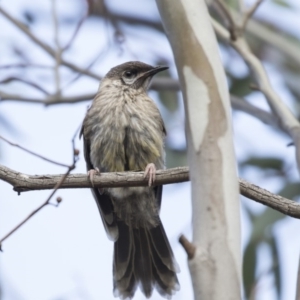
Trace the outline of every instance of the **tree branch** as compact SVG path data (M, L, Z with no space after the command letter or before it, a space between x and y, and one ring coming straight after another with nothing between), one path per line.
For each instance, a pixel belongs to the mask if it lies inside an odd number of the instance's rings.
M32 87L38 90L46 95L49 95L49 92L45 89L36 83L32 81L22 78L21 78L14 76L10 76L0 81L0 85L9 83L15 81L17 81Z
M244 17L241 27L241 31L244 32L249 20L251 19L253 15L256 11L260 5L264 0L258 0L252 5L253 6L248 9L250 10L247 10L244 16Z
M75 96L65 96L59 95L53 94L55 95L50 95L44 98L39 98L14 94L9 94L0 90L0 101L15 101L28 103L50 105L63 104L67 103L69 104L74 103L91 100L95 97L96 93L92 93ZM153 80L151 85L151 89L158 91L167 90L175 91L179 91L180 87L178 81L175 79L165 77L164 79L163 77L158 80Z
M0 240L0 251L2 251L2 242L5 240L21 227L28 221L43 208L47 206L48 205L54 205L50 202L52 198L57 191L61 186L71 172L71 171L75 169L77 161L78 161L79 150L75 148L75 139L78 133L79 129L79 127L75 132L71 141L72 145L72 155L73 157L72 164L68 166L69 165L64 165L48 159L25 148L16 144L14 144L0 136L0 138L8 143L13 146L17 147L30 154L37 157L57 165L66 166L67 170L65 174L63 174L60 178L55 184L50 194L45 201L34 210L22 221L11 230L2 238ZM57 204L54 206L58 206L62 199L59 196L57 199ZM1 164L0 167L1 169Z
M300 125L298 121L289 109L282 100L278 93L275 91L270 82L268 75L259 59L252 53L246 41L242 36L238 36L237 41L232 41L229 32L224 27L214 20L212 18L212 23L216 33L218 37L222 39L231 45L241 56L247 64L251 70L256 79L259 89L264 95L269 105L273 112L277 117L281 125L284 129L292 138L296 148L296 157L298 168L299 173L300 171Z
M64 167L69 167L68 165L52 160L45 157L24 147L12 142L0 135L0 140L2 140L11 146L18 148L23 151L34 156L46 161L53 164Z
M258 119L262 122L266 124L282 131L287 134L289 133L281 126L281 125L277 117L271 113L265 110L259 108L245 100L241 98L231 95L231 97L230 97L232 109L242 111Z
M118 172L114 173L101 173L100 177L96 174L93 180L93 186L86 174L74 174L68 175L65 181L60 185L60 189L81 188L86 188L99 187L103 188L122 187L143 186L147 186L148 182L144 177L144 172ZM300 219L300 204L296 202L272 193L242 179L239 179L241 195L272 208L284 214ZM0 165L0 179L12 185L14 190L18 192L53 189L56 184L60 181L63 175L30 175L18 172L2 165ZM155 185L178 183L189 181L189 171L188 167L179 167L170 169L157 171Z
M34 43L40 47L51 56L56 59L57 54L55 50L36 36L30 31L26 25L19 21L2 8L0 6L0 13L8 19L12 23L31 39ZM151 89L158 90L170 89L175 90L179 90L179 85L177 81L170 79L166 79L162 80L161 78L157 79L154 78L152 82ZM72 63L67 61L61 57L60 64L66 66L74 71L90 77L100 81L103 77L85 68L82 68Z
M233 42L234 41L237 39L237 34L238 28L232 16L230 11L227 7L223 0L214 0L214 2L213 2L219 9L225 23L226 28L227 27L230 34L230 38Z

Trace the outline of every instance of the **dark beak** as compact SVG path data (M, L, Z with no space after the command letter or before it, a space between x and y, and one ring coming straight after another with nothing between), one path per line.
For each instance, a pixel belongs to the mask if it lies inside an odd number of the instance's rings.
M158 66L152 69L153 70L148 71L141 76L145 78L152 76L151 77L160 72L168 69L170 67L164 66Z
M158 66L140 75L133 85L136 89L140 88L142 85L144 88L144 90L147 90L151 81L152 77L159 72L163 71L169 68L170 67L164 66Z

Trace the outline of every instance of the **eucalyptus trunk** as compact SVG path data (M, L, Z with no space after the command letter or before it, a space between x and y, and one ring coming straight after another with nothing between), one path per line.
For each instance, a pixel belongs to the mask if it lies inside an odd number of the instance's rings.
M228 89L224 70L221 63L217 41L212 27L209 14L204 0L156 0L166 32L173 50L185 106L186 124L186 132L191 180L192 184L193 228L193 243L196 248L194 256L188 260L193 284L195 299L210 300L230 299L236 300L241 298L241 265L240 216L239 193L233 144L230 106Z

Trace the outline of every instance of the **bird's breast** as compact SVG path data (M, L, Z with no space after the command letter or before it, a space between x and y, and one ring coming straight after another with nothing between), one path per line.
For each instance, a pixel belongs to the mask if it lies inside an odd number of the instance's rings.
M98 110L97 117L97 122L94 122L91 144L91 160L94 166L97 166L100 170L108 172L113 172L130 170L135 171L140 170L144 170L148 163L154 163L159 168L163 168L163 137L162 132L158 124L160 120L155 120L156 116L154 112L157 112L155 105L147 102L143 103L142 99L138 99L127 93L123 93L123 95L119 95L118 100L107 103ZM151 104L155 106L151 109Z

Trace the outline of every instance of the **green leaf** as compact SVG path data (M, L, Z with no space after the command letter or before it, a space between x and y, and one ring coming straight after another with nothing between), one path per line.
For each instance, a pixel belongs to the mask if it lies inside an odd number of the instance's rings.
M262 243L267 242L271 248L272 254L275 257L273 258L278 260L278 248L274 237L270 237L270 231L272 227L279 221L286 217L285 215L278 212L270 208L268 208L261 213L255 216L252 214L253 227L250 239L245 249L244 255L243 266L243 276L245 293L248 299L250 295L254 300L256 296L251 294L255 293L255 287L257 280L256 275L256 269L258 264L257 251L258 248ZM275 278L278 282L279 289L281 289L280 274L280 270L276 263L273 267L275 273L274 274Z
M171 168L181 166L186 166L187 164L187 154L186 149L179 150L177 149L173 149L166 147L166 164L167 168Z
M293 8L293 6L291 4L284 0L272 0L272 2L282 7L289 8Z
M243 205L243 207L245 210L252 224L254 222L256 218L256 214L254 214L250 208L246 205Z
M158 92L159 99L165 108L171 112L172 112L176 111L179 107L179 102L178 91L162 90ZM171 78L171 74L169 70L165 70L165 71L157 73L156 76L156 78L161 77L166 78ZM157 61L156 65L165 65L168 64L164 61Z
M271 228L277 222L281 220L287 216L277 211L270 208L266 208L263 212L255 216L255 217L253 221L253 227L251 236L251 240L253 240L256 242L262 242L265 238L265 233L267 232L266 230Z
M245 249L244 253L243 262L243 281L246 298L248 299L255 285L256 279L255 281L255 276L257 265L257 251L258 243L252 240L249 240L248 244Z
M258 167L264 169L272 169L280 171L282 171L284 167L284 162L282 159L274 157L262 157L264 158L258 157L252 157L242 162L241 164L242 168L244 166L251 166Z
M274 276L275 285L277 292L277 299L280 299L281 297L282 284L281 279L281 269L280 267L278 247L277 241L274 235L271 235L268 241L269 245L271 249L272 256L272 260L273 264L272 265L272 269Z
M166 91L162 91L158 92L160 101L163 105L168 111L173 112L177 110L179 106L179 104L178 93L174 91L170 91L164 90Z
M277 193L280 195L286 198L290 199L294 199L300 195L300 182L289 182Z
M250 76L247 76L242 78L238 78L234 77L231 75L229 75L231 79L230 93L237 96L242 97L243 97L251 93L252 91L249 86L252 82L252 80Z

